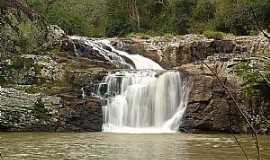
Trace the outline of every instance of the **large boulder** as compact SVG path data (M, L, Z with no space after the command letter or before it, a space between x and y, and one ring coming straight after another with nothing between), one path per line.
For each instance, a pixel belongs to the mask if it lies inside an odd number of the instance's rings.
M76 96L72 95L68 97L63 95L57 96L48 96L44 94L29 94L24 91L11 88L4 88L0 87L0 98L1 102L0 111L0 131L101 131L103 119L102 116L102 111L101 102L97 99L92 98L83 100Z
M101 101L98 99L93 98L86 100L82 99L78 99L78 97L74 97L65 95L66 96L62 96L62 98L64 102L64 108L60 111L59 118L60 118L57 127L56 131L77 131L82 132L80 131L98 132L102 131L103 117ZM72 98L72 101L69 99Z
M183 117L181 127L180 125L180 130L186 132L196 133L217 132L238 133L247 131L244 124L240 114L232 100L227 94L223 84L227 86L231 86L230 81L224 76L220 76L219 80L212 73L209 69L202 64L188 64L178 68L178 69L192 77L192 86L190 95L186 111ZM208 64L212 67L214 65Z

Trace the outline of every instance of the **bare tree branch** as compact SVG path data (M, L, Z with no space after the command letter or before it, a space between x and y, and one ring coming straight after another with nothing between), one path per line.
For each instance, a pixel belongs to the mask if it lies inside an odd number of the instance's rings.
M249 119L243 110L240 104L235 97L232 91L227 87L225 83L223 83L223 82L219 76L219 72L218 74L217 70L212 69L209 65L202 60L201 61L210 71L216 78L217 79L219 84L223 87L225 91L232 100L236 107L239 112L244 119L245 121L248 125L251 130L252 136L253 136L255 140L255 144L257 153L257 160L261 160L260 148L258 136L256 131L253 125L250 121ZM200 60L200 57L196 56L197 59Z
M249 159L245 151L237 137L234 135L233 136L234 138L236 143L237 143L241 150L246 159L246 160L250 160Z
M1 160L4 160L1 153L0 151L0 156Z
M232 91L223 83L218 74L219 73L217 73L213 70L212 69L208 64L202 61L202 62L214 75L217 79L220 84L225 90L226 92L233 101L233 102L236 106L238 110L241 114L242 116L243 117L250 128L255 139L255 142L257 154L257 160L261 160L260 148L259 143L258 136L254 127L242 109L241 106L236 99L232 93Z

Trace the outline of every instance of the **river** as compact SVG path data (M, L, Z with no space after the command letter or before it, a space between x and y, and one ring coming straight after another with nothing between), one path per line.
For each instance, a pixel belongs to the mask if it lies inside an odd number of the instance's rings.
M183 134L179 133L175 134L123 134L101 133L0 133L0 150L4 160L93 160L157 160L159 159L166 160L233 160L244 159L239 148L235 142L232 135L216 134L201 135L191 134ZM255 159L255 147L252 145L250 137L246 135L238 135L239 139L250 156L250 159ZM260 139L262 155L265 160L270 159L270 136L260 136Z

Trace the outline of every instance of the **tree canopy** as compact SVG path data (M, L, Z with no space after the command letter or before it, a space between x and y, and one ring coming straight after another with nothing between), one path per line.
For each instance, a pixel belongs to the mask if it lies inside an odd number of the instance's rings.
M27 0L29 5L40 12L47 19L49 23L56 24L62 27L70 34L75 34L98 37L103 36L121 36L133 32L141 32L152 33L161 35L166 33L175 34L202 33L205 31L217 31L239 35L248 35L257 33L259 29L270 29L270 0L56 0Z

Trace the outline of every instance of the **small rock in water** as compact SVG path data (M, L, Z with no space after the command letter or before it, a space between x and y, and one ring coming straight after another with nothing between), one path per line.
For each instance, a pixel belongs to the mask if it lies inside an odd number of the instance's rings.
M105 49L111 52L112 52L112 48L108 47L110 46L103 45L103 47L102 45L103 49Z

